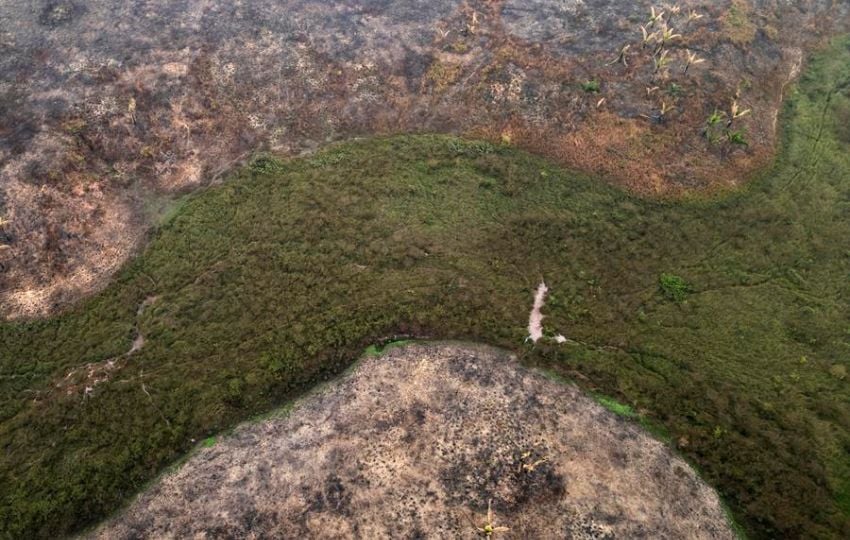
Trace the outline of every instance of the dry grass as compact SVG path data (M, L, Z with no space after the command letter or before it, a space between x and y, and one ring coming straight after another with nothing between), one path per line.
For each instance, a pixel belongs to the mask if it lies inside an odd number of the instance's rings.
M479 538L488 523L495 529L494 538L637 538L734 539L717 496L670 448L646 435L634 425L603 408L572 386L565 386L518 366L515 358L497 349L436 343L405 346L361 361L354 371L271 418L236 428L234 432L202 447L178 469L166 475L121 514L90 536L103 539L218 536L247 537Z

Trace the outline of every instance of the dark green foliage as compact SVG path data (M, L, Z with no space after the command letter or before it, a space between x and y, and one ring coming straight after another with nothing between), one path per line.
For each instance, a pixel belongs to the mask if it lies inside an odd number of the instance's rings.
M792 95L784 153L772 172L743 191L717 200L675 204L641 200L512 149L442 137L406 137L346 144L298 161L257 160L224 185L190 198L156 234L146 252L127 266L106 291L54 320L0 324L0 538L57 537L104 517L200 440L278 405L346 368L365 346L408 334L479 340L524 351L524 362L545 367L630 406L651 424L660 426L723 495L753 538L850 538L850 387L841 367L850 363L850 152L834 136L829 97L850 71L850 49L836 47L814 60L800 90ZM119 356L129 349L137 323L147 341L84 399L81 389L56 389L70 370ZM534 288L542 275L553 293L545 309L547 329L570 336L570 343L522 348ZM659 296L660 274L679 269L694 287L683 304ZM137 318L137 308L150 297L157 297Z
M739 130L731 130L726 132L727 139L731 144L735 145L744 146L748 146L748 142L745 133Z
M672 274L662 273L659 279L659 285L661 290L665 297L676 302L682 302L685 298L689 291L689 287L683 278Z

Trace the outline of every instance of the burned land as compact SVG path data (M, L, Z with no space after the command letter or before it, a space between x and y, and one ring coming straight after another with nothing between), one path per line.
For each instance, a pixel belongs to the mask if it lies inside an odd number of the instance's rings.
M510 143L642 194L670 196L717 191L739 185L771 161L777 143L777 120L786 86L799 74L805 54L833 32L847 27L849 4L824 0L791 3L766 0L683 1L650 24L650 2L525 0L475 1L446 0L270 1L116 1L46 0L34 2L2 1L0 7L0 205L0 313L9 318L47 315L99 288L140 247L146 233L177 195L210 183L248 155L264 149L283 155L299 155L336 140L375 134L445 132ZM705 125L717 110L731 115L733 104L751 113L724 129ZM642 25L654 39L643 39Z
M299 402L287 414L240 427L231 435L210 439L185 463L162 479L119 516L90 535L107 540L156 537L307 538L480 538L490 507L492 525L508 527L498 538L700 538L716 540L734 538L717 495L671 449L600 405L571 385L564 385L517 365L517 358L494 348L435 343L405 346L363 359L352 372Z

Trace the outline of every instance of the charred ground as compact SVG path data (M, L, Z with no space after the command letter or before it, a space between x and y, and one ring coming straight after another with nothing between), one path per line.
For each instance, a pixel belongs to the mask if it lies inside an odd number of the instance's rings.
M497 538L684 538L714 540L734 538L717 495L669 447L645 434L638 426L608 411L572 385L564 385L518 365L516 356L488 347L441 343L409 345L363 359L355 370L272 418L241 426L230 435L207 440L185 464L156 483L125 511L89 536L107 540L174 537L285 538L479 538L490 505L494 525L508 526Z
M643 194L672 196L736 186L770 161L776 142L776 120L786 85L796 77L805 53L831 32L847 27L848 4L825 1L794 2L729 0L720 2L682 1L678 15L667 9L663 21L681 35L666 44L669 64L657 69L654 43L643 47L640 25L646 25L651 2L577 1L394 0L252 2L59 0L28 2L5 0L0 3L0 213L5 221L0 239L0 313L8 317L45 315L96 289L137 249L150 225L176 195L212 182L248 153L264 147L289 156L310 151L330 141L361 135L412 132L448 132L510 143ZM753 113L733 126L734 144L723 129L713 142L705 138L706 121L715 110L728 111L734 98ZM687 50L705 60L684 71ZM691 10L702 17L688 21Z

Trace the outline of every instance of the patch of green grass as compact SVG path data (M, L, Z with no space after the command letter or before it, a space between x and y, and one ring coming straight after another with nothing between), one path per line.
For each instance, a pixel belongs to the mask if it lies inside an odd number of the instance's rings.
M599 93L601 90L601 83L597 80L588 80L581 83L582 90L588 93Z
M746 138L746 134L739 130L731 130L727 132L727 139L732 145L747 146L749 144Z
M204 439L201 445L205 448L209 448L215 446L216 442L217 442L215 437L209 437L205 439Z
M720 492L751 536L841 538L850 531L847 495L850 490L850 386L835 367L850 364L850 181L850 154L834 128L840 85L850 77L850 51L845 40L812 60L798 90L791 95L783 151L774 170L746 188L721 199L673 203L639 199L511 148L429 135L370 140L336 146L307 159L254 161L223 185L188 198L155 235L144 254L132 261L103 293L48 321L0 323L0 537L58 537L101 519L205 437L280 406L346 369L368 345L397 334L490 342L520 352L524 362L567 376L590 392L612 396L639 411L646 422L659 425ZM72 369L119 356L128 350L138 325L146 345L83 398L83 388L56 388ZM532 294L542 275L554 298L546 307L546 326L570 336L569 344L541 343L529 350L522 346ZM659 275L680 268L694 289L682 304L659 295ZM150 297L158 298L137 317L138 307Z
M608 410L620 416L628 418L633 418L638 415L629 405L621 403L612 398L606 396L599 395L595 396L598 403L599 403Z
M685 280L679 276L663 272L659 278L659 286L664 296L670 300L677 302L682 302L686 297L690 289L690 288Z

